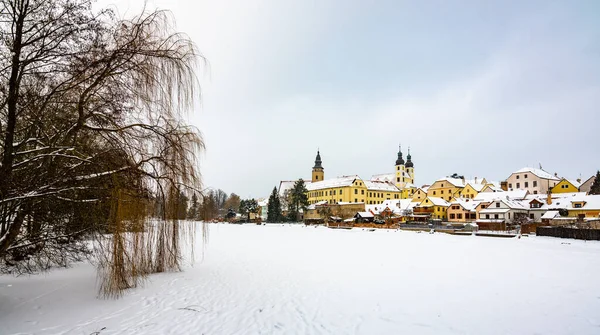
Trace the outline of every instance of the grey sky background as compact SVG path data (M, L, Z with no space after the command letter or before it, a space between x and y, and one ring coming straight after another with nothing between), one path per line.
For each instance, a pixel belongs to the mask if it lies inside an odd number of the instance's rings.
M190 35L208 61L209 67L199 69L203 97L189 121L202 131L207 148L201 159L204 184L246 197L265 197L280 180L309 178L317 148L321 150L326 178L355 173L366 179L373 174L392 172L399 143L411 148L417 185L427 184L455 172L466 176L502 180L519 168L541 164L546 171L570 178L587 178L600 168L600 1L377 1L202 0L198 1L149 1L146 7L172 10L178 29ZM100 4L113 4L125 18L133 14L144 2L103 0Z

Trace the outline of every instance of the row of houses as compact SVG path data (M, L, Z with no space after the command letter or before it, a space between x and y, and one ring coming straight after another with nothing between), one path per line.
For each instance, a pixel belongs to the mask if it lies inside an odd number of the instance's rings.
M458 175L441 178L429 185L415 186L415 171L410 151L405 162L400 149L392 173L374 175L369 179L364 179L356 175L325 179L321 156L317 153L310 180L305 180L309 207L304 215L306 220L352 219L359 213L371 213L374 218L392 218L403 221L426 221L435 220L453 223L467 223L471 222L490 223L539 222L556 211L555 220L559 217L578 220L597 219L599 211L597 197L588 194L595 180L594 176L584 180L563 178L540 169L525 167L514 172L501 182L476 177L470 180ZM281 181L278 194L284 199L296 181Z

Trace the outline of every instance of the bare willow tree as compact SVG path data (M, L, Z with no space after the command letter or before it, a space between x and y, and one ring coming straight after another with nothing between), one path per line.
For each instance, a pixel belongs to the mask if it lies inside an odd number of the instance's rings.
M203 146L198 130L186 124L183 117L200 94L195 70L200 56L190 39L175 31L172 18L164 11L145 12L130 20L117 19L110 10L93 11L91 0L13 0L0 2L0 103L0 269L6 272L35 271L82 258L94 251L101 275L101 291L106 295L117 295L122 289L135 286L147 273L179 269L181 253L180 239L193 233L179 227L178 208L180 194L201 188L196 156ZM98 241L90 246L90 237Z

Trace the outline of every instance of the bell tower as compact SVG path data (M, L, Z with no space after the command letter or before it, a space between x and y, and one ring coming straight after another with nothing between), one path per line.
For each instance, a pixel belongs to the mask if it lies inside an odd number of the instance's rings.
M319 150L318 149L317 155L315 160L315 164L312 170L312 182L318 182L324 180L324 170L322 166L322 162Z
M404 176L405 168L405 162L402 156L401 147L399 144L399 149L397 159L395 163L395 178L394 182L395 186L401 189L405 187L404 186L407 181L406 181Z
M414 184L414 165L411 159L412 158L410 152L410 146L408 149L407 161L405 167L406 167L406 171L410 177L410 180L407 181Z

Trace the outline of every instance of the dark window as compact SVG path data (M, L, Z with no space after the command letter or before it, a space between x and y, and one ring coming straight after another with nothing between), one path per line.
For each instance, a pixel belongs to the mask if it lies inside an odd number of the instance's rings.
M460 219L462 219L462 213L458 213L460 214L457 214L457 218Z
M441 189L440 194L444 194L444 191L442 190Z
M496 207L499 208L500 207L500 203L498 203L500 202L496 203Z
M528 175L526 174L525 173L524 178L528 178Z
M358 201L355 197L355 202L359 202Z
M535 219L534 215L532 212L530 215L530 219L533 219L531 220Z
M339 202L342 202L342 199L340 197Z
M512 184L510 183L508 187L512 189Z
M455 219L455 214L450 214L450 219Z
M497 219L499 218L498 214L494 214L494 218Z
M334 189L333 194L334 195L336 195L336 191Z
M400 182L400 178L398 176L397 178L397 182Z
M524 185L525 189L526 188L530 187L528 186L528 182L525 182Z
M516 186L516 188L520 188L520 183L517 183Z
M537 187L537 181L533 181L533 187Z
M486 214L486 219L489 219L489 214Z
M520 179L520 176L518 175L517 174L516 179Z
M538 194L538 191L536 190L535 189L534 194Z
M433 191L433 195L436 195L436 191Z
M358 194L358 190L356 188L354 191L355 194Z
M342 191L344 191L340 189L340 193L338 194L342 195Z
M316 179L317 181L319 178L317 174Z
M365 194L364 190L361 190L361 195L364 195Z
M576 203L575 205L574 203L574 208L581 208L582 207L580 203Z

